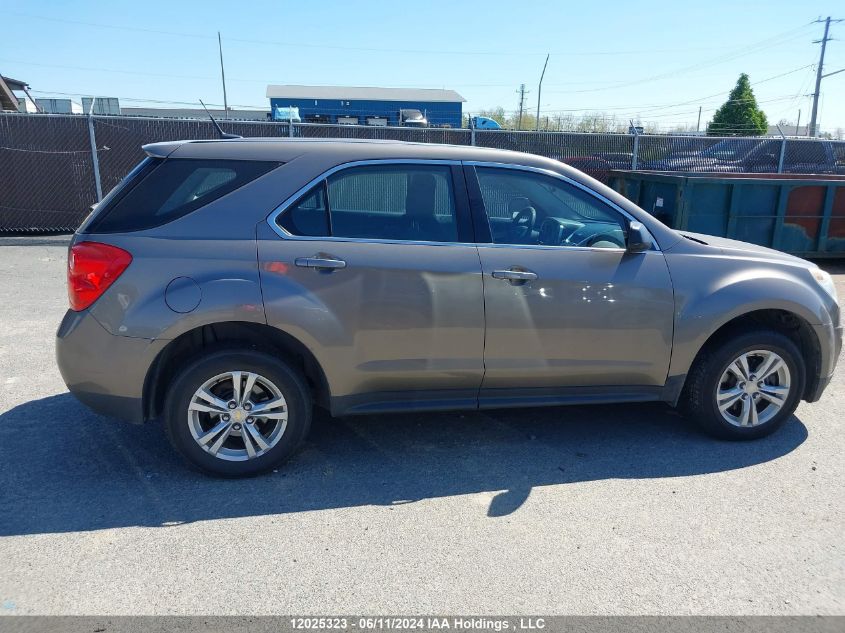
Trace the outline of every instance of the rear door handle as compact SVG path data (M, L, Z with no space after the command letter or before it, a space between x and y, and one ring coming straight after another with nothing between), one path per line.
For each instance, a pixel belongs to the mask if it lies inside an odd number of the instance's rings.
M340 259L317 257L304 257L302 258L297 258L295 261L296 266L301 267L314 268L320 270L331 270L342 269L346 267L346 262Z
M534 272L525 270L519 270L512 268L505 270L495 270L491 273L493 278L507 280L511 282L523 283L527 281L532 281L538 279L538 275Z

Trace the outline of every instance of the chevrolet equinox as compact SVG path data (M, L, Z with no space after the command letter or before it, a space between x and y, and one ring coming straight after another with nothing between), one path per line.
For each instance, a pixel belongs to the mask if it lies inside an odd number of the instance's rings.
M97 412L139 422L161 417L171 444L189 463L207 472L233 477L264 472L290 457L308 434L314 404L338 415L595 403L661 401L677 406L709 433L725 439L753 439L772 433L790 417L800 400L816 401L830 381L841 345L840 311L831 277L810 262L756 245L672 230L609 188L558 161L516 152L428 144L282 139L159 142L144 147L147 157L98 204L73 237L68 254L69 309L57 332L57 362L70 391Z

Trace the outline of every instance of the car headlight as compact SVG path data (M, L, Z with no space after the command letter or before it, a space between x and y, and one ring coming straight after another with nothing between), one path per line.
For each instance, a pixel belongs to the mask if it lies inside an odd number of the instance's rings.
M820 269L816 268L811 271L815 280L822 289L833 298L838 305L838 300L837 291L833 280L830 274Z

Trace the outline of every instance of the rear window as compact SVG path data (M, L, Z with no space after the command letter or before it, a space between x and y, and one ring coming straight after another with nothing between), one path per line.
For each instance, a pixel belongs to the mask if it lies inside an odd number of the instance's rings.
M825 149L825 145L820 142L801 140L791 140L787 142L785 154L785 162L788 166L798 164L809 164L822 166L828 163L827 155Z
M160 226L185 215L237 189L278 166L279 162L257 161L210 160L180 159L152 159L144 162L139 170L126 180L124 187L106 200L103 209L98 211L84 231L91 233L103 233L136 231Z

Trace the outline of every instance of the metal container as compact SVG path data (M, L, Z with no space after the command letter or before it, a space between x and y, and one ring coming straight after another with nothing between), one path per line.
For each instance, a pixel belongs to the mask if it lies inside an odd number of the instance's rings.
M620 170L610 172L610 186L673 228L731 238L766 246L805 257L845 257L845 176L828 176L784 174L723 174L649 172Z

